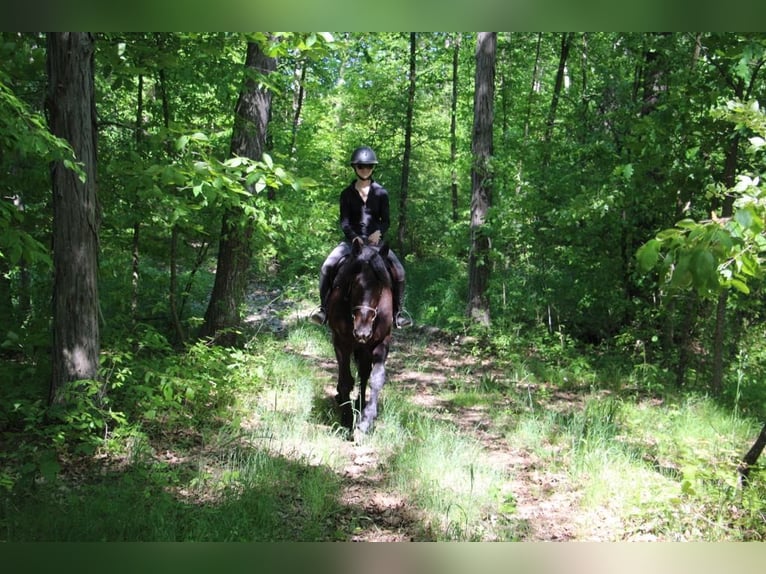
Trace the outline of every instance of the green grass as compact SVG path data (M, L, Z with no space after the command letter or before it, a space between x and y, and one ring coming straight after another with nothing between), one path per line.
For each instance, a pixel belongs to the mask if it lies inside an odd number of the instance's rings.
M473 434L456 426L461 413L474 413L498 449L513 448L517 456L527 456L537 474L555 478L551 492L529 481L530 495L543 503L551 496L571 494L572 532L575 539L713 541L761 540L765 535L766 477L760 468L754 468L749 489L738 489L736 465L761 428L756 422L704 396L621 392L616 370L603 386L598 372L585 358L571 363L557 355L553 370L532 368L529 362L494 363L491 372L462 367L446 374L447 382L434 390L444 407L424 408L413 401L412 391L388 383L381 394L380 415L373 433L350 445L339 424L331 390L334 386L333 353L326 331L299 321L292 323L284 337L259 333L240 352L195 345L181 357L154 349L117 364L111 374L122 383L109 405L85 401L60 424L49 424L29 388L4 387L4 450L0 459L0 541L204 541L349 540L370 521L359 506L344 503L344 469L359 450L375 452L379 462L374 472L379 490L399 497L407 507L416 540L525 540L530 531L519 515L520 496L510 485L526 480L520 467L501 467ZM429 345L417 338L398 350L401 368L427 375ZM624 388L636 389L628 368ZM95 426L74 430L72 421ZM125 420L106 411L125 411Z
M600 513L620 523L619 529L612 532L616 539L659 540L694 540L717 541L759 538L764 530L761 524L764 487L760 485L744 493L738 490L736 464L759 429L752 422L736 418L707 397L692 397L662 404L622 401L611 396L595 394L585 398L583 407L566 413L529 413L507 430L506 440L522 445L541 458L550 469L566 473L571 483L579 486L583 514ZM595 535L586 529L578 534L585 538Z

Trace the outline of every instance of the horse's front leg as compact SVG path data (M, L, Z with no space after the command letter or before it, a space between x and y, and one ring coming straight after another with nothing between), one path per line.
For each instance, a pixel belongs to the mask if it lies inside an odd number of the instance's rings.
M341 425L350 430L353 429L353 412L350 395L354 385L354 380L351 371L351 354L350 350L340 349L336 347L336 355L338 366L338 374L337 393L336 400L340 408L341 420Z
M366 396L367 386L370 376L372 368L372 357L363 351L357 350L355 359L358 367L357 374L358 374L359 384L358 394L356 402L356 409L360 417L366 405Z
M377 416L378 412L377 406L379 393L385 382L385 361L377 361L373 363L369 380L370 396L363 409L361 419L357 425L357 428L364 433L368 432L372 426Z

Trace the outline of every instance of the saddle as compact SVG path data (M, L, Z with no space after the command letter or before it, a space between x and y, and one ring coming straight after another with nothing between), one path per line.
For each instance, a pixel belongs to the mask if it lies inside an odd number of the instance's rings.
M339 288L346 283L346 271L348 271L348 267L347 263L351 256L351 253L342 257L331 271L331 284L333 289ZM383 256L383 261L392 285L393 286L397 284L398 280L397 274L392 262L387 256ZM384 244L382 243L377 245L365 244L380 252ZM360 238L354 241L362 241Z

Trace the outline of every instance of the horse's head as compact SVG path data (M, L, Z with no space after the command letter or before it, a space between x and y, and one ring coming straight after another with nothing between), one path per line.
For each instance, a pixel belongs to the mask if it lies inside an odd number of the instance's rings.
M384 326L390 326L392 309L391 300L391 279L385 261L389 248L385 243L379 248L367 245L360 240L352 243L352 263L353 269L349 290L349 297L353 326L353 335L356 341L364 344L373 338L377 328L381 326L380 321L384 322Z

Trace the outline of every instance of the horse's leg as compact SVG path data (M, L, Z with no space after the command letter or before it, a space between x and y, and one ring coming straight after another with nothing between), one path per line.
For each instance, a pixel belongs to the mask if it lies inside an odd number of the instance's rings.
M360 417L366 405L366 395L368 380L369 380L372 367L371 357L367 354L361 351L356 353L356 361L358 369L359 389L356 403L358 412L360 413Z
M370 396L363 411L362 417L357 426L360 431L366 433L372 426L377 416L378 412L377 406L379 394L385 383L385 367L386 351L381 356L377 355L373 355L370 378L369 380Z
M350 366L351 362L351 351L336 344L335 350L338 366L338 374L337 393L336 400L339 406L341 414L341 425L350 430L353 428L353 411L350 397L354 384L354 380L352 375Z

